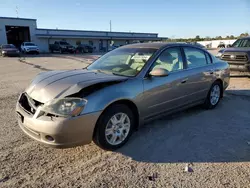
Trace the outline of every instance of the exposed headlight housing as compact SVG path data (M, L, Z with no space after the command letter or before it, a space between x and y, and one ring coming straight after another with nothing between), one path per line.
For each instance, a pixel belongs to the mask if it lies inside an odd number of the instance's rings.
M44 104L44 105L41 110L47 113L50 113L55 115L64 116L77 116L81 113L85 106L87 102L85 99L77 98L64 98L62 99L54 99Z
M222 55L221 51L220 53L219 51L216 56L216 57L220 58Z

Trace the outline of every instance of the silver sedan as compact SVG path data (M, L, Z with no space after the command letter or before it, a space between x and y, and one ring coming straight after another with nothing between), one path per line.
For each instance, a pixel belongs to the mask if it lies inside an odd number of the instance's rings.
M114 150L125 144L134 131L138 129L142 124L155 118L185 109L193 106L202 104L205 108L210 109L216 107L223 95L224 90L229 86L229 67L227 63L216 58L205 50L193 45L172 43L144 43L128 45L118 48L106 54L97 60L85 69L78 70L58 71L52 71L41 73L33 80L31 84L20 96L16 106L16 110L19 124L22 130L32 138L46 145L59 148L76 146L90 143L92 140L103 149Z

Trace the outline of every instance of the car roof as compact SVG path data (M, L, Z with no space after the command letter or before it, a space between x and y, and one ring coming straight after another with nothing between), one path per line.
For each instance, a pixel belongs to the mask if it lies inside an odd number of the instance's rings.
M120 47L121 48L153 48L158 49L166 47L177 46L187 46L194 47L194 45L185 43L179 43L175 42L177 43L160 42L153 42L151 43L138 43L125 45Z

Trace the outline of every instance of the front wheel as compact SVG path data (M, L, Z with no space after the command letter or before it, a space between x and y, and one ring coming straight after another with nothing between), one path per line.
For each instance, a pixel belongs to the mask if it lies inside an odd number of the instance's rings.
M97 123L96 126L95 135L94 133L93 141L100 147L106 150L115 150L123 146L128 140L132 133L134 129L135 120L134 115L130 109L125 105L118 104L110 107L102 114Z
M222 84L220 82L216 81L217 82L214 82L209 91L205 102L204 105L205 108L208 109L212 109L216 107L220 101L222 94Z

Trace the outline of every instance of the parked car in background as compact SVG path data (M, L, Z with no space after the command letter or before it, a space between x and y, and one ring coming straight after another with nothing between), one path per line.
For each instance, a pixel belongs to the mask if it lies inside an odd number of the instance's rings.
M71 45L67 42L63 41L55 41L54 44L50 44L49 47L50 52L52 53L56 52L63 53L67 52L68 53L75 53L75 47Z
M76 47L76 51L80 52L81 53L93 53L94 49L93 46L91 46L87 44L81 44Z
M39 49L37 45L32 42L24 42L22 43L20 49L21 47L21 51L22 53L26 53L29 54L27 53L39 54Z
M119 47L120 46L115 45L111 45L110 47L109 45L108 51L111 51Z
M206 51L193 45L170 43L138 43L140 44L125 45L105 54L85 69L61 71L52 71L40 73L20 96L17 103L16 110L20 127L24 132L32 138L44 144L54 147L71 147L89 143L93 140L97 145L104 149L110 150L114 150L124 145L135 130L144 123L160 116L168 114L201 104L208 109L215 108L223 96L223 92L229 86L229 67L228 63L216 58Z
M245 37L235 41L229 48L221 49L216 56L222 60L226 61L229 63L230 67L231 70L245 72L249 74L250 72L250 37Z
M5 45L1 45L0 48L0 55L3 56L20 56L20 51L12 44L3 44Z
M225 43L224 42L220 42L220 44L216 47L219 48L225 48Z

